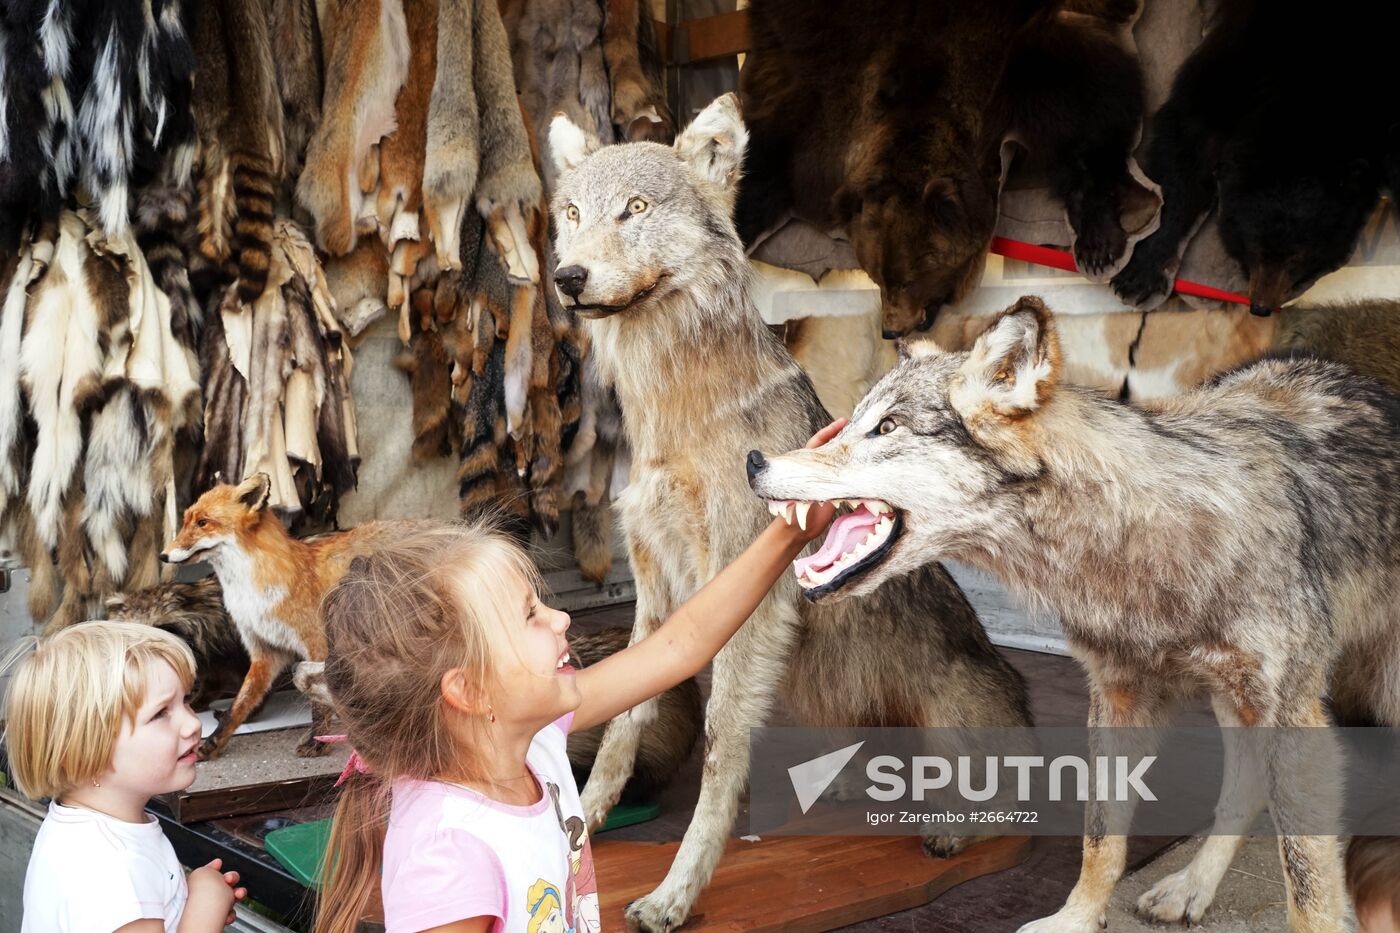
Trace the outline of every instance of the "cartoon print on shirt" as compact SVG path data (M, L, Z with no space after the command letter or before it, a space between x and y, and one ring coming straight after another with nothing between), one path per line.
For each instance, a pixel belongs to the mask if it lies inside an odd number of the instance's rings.
M564 817L560 802L559 786L548 782L547 787L553 802L557 820L561 830L569 841L571 871L566 887L567 899L571 914L570 920L572 933L601 933L601 923L596 880L586 824L580 816Z
M566 924L557 887L540 878L531 886L527 895L527 904L529 916L527 927L528 933L572 933L572 927Z

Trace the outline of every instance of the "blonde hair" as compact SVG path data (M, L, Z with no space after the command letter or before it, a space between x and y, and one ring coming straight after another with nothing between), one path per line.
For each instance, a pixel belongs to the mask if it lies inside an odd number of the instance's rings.
M558 888L541 878L531 886L527 894L527 908L529 915L527 926L527 933L537 933L548 916L551 905L553 909L562 912L563 908Z
M341 789L325 857L316 928L319 933L353 932L379 885L392 782L397 778L430 779L449 773L464 780L481 780L473 750L490 740L478 723L450 720L441 695L441 681L447 672L458 669L489 698L499 687L491 655L503 635L519 624L518 583L540 591L539 573L521 547L489 523L461 524L414 522L372 554L355 558L343 578L328 591L321 605L329 644L324 679L349 741L370 768L371 775L353 775Z
M33 652L21 658L14 670L5 706L6 741L12 773L17 788L29 798L56 797L97 780L111 765L115 743L125 719L133 724L145 697L149 673L158 662L170 664L188 692L194 679L195 661L188 645L172 634L138 622L91 621L75 625L35 642ZM28 651L30 644L23 644L17 651Z

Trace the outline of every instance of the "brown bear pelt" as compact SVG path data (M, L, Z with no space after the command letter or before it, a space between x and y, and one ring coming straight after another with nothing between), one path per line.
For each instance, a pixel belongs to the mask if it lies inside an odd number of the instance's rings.
M1002 141L1013 136L1045 167L1054 193L1066 206L1080 269L1094 276L1112 269L1124 253L1128 241L1119 219L1135 186L1127 168L1143 116L1143 80L1137 57L1119 38L1139 12L1136 0L994 0L973 4L949 0L852 1L824 6L819 15L803 0L754 0L750 8L751 51L741 75L744 116L751 135L737 215L740 234L748 245L791 213L828 229L844 226L862 266L880 286L889 336L929 327L939 308L958 299L978 281L997 217Z

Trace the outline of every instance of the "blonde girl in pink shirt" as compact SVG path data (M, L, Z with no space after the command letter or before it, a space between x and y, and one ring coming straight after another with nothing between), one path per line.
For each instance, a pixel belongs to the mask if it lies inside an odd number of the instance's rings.
M324 673L338 715L367 772L347 779L336 809L316 933L350 933L381 890L387 933L483 933L598 933L597 889L584 816L565 752L566 734L599 724L697 673L737 631L802 548L824 530L834 512L823 506L803 530L777 519L734 561L683 605L653 635L578 673L567 665L569 616L542 603L538 572L514 541L483 526L422 524L373 556L357 558L323 603L330 651ZM841 428L840 421L814 436L811 446L822 444Z

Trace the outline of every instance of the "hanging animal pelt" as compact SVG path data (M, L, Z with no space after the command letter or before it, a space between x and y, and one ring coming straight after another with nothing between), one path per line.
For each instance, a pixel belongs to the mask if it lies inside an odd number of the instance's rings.
M15 356L15 328L19 320L17 379L0 379L0 439L10 452L0 476L5 495L0 508L34 544L25 557L35 574L31 587L31 612L54 629L89 616L100 598L123 586L145 586L158 580L156 555L165 536L174 532L173 437L198 407L190 403L198 387L187 350L173 334L170 301L157 285L132 232L105 236L97 216L64 211L47 234L33 238L21 251L6 293L0 332L5 356ZM16 478L26 478L23 503L16 502ZM59 578L62 582L62 600L53 612ZM25 424L32 425L32 442L24 444ZM57 554L57 578L50 563L50 551ZM25 461L16 461L16 437Z
M646 3L635 0L607 0L603 37L604 56L611 83L612 120L621 141L651 141L670 144L674 135L674 124L662 94L660 59L656 45L654 28Z
M556 113L563 112L577 125L593 133L603 145L616 141L612 120L611 92L603 51L603 8L598 0L506 0L500 6L510 40L515 79L525 110L530 114L536 138L547 148L547 125ZM554 188L553 160L546 151L541 158L542 179L548 191Z
M244 302L254 302L262 292L269 274L273 219L284 161L283 108L271 43L267 0L210 0L201 8L196 43L199 57L198 86L195 114L201 146L199 181L199 249L206 261L229 266L230 277L237 277L239 294Z
M326 71L321 120L308 145L304 167L297 185L297 201L314 217L317 244L332 255L343 255L354 248L357 236L356 221L361 216L366 198L378 185L378 162L374 147L395 129L395 100L408 74L410 51L402 0L329 0L318 5Z
M284 187L279 199L290 208L296 181L300 175L309 142L320 120L323 76L320 33L315 0L270 0L270 34L283 110Z
M107 235L120 236L129 228L129 196L171 157L179 178L187 178L194 153L194 129L190 111L195 60L188 32L190 9L184 0L150 0L146 3L88 3L81 0L53 0L47 3L10 3L0 13L0 55L4 85L4 123L0 133L0 201L6 206L0 249L16 248L20 228L26 219L51 221L70 194L81 187L92 201L94 224Z
M358 455L354 410L348 387L350 358L335 313L334 299L311 244L294 222L282 218L274 224L268 285L252 305L242 303L236 286L218 294L201 350L206 372L204 417L206 440L195 482L197 491L214 485L219 474L229 478L264 471L271 479L271 503L289 518L305 515L317 522L332 520L340 497L354 487Z

